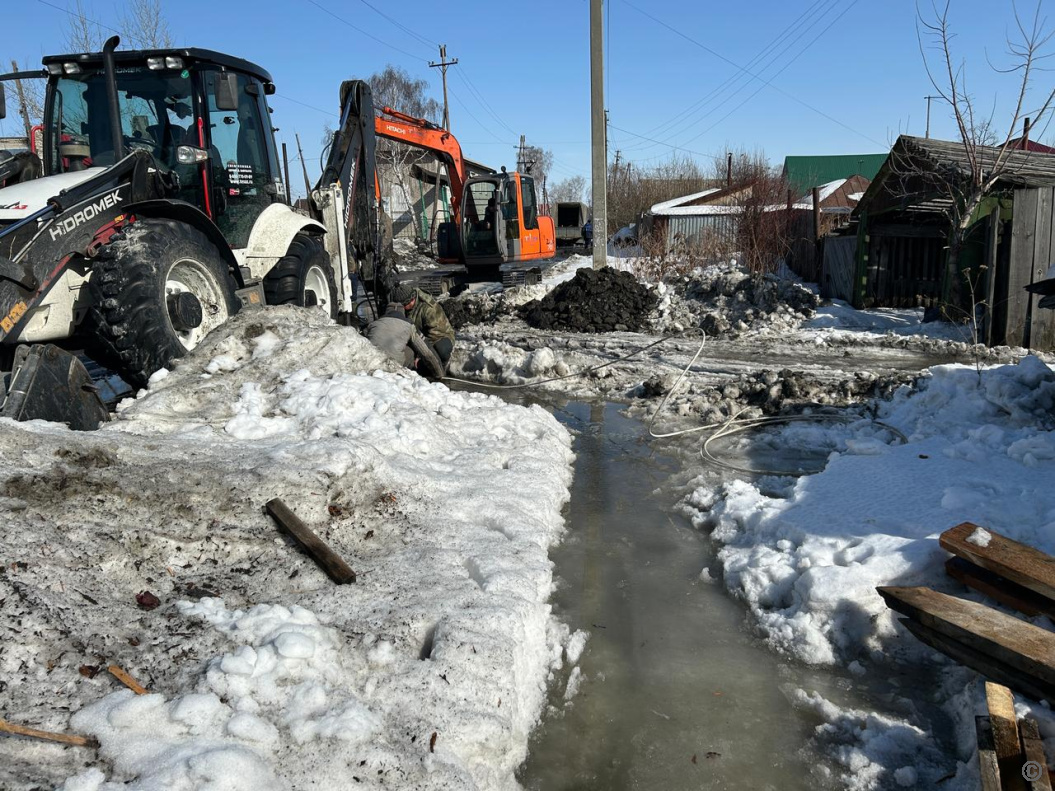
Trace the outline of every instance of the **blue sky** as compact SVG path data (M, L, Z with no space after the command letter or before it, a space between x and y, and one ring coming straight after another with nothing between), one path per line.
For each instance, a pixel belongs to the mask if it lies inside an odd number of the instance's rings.
M646 168L671 155L674 146L705 162L731 148L761 149L774 162L789 154L883 152L900 131L923 135L929 85L917 44L914 1L902 0L758 0L747 2L667 0L609 0L606 4L607 105L610 111L610 150ZM313 180L317 174L322 126L336 119L339 83L350 77L365 77L391 62L430 82L433 94L440 99L440 74L426 64L439 58L436 45L443 42L460 63L449 70L452 127L468 156L495 166L515 167L515 147L520 134L555 153L554 179L589 174L589 5L587 0L537 0L531 3L355 0L165 0L165 10L176 44L220 49L259 63L273 74L279 93L271 100L279 138L291 144L299 131ZM1004 36L1013 23L1010 0L953 0L954 45L965 62L978 106L1002 119L1015 87L1013 79L994 74L985 60L1006 63ZM1 56L37 64L43 54L63 51L66 0L21 0L6 7ZM113 9L124 1L82 0L87 15L114 26ZM950 138L955 131L946 109L935 103L931 123L932 136ZM17 131L14 117L0 123L0 134ZM1051 72L1038 75L1038 89L1051 85ZM1032 0L1021 0L1022 10L1032 14ZM1055 125L1040 136L1050 142Z

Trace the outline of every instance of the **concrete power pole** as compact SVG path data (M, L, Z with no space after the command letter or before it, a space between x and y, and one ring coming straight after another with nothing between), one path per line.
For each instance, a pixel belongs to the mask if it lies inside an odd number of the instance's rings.
M439 45L440 62L430 62L428 66L441 69L443 92L443 125L446 130L450 132L450 121L448 97L447 82L447 68L458 63L457 57L447 62L446 45Z
M592 143L593 254L593 269L600 269L607 265L607 151L605 102L603 82L603 0L590 0L591 105Z

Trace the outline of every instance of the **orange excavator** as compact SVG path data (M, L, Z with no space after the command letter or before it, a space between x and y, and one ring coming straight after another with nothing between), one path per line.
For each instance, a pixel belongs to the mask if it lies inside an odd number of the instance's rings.
M533 177L503 169L500 173L471 177L459 143L450 132L431 122L384 107L374 123L376 136L433 152L446 166L451 189L453 221L441 224L438 230L438 252L441 263L460 263L470 271L496 272L500 264L543 260L554 257L556 249L553 218L540 214Z

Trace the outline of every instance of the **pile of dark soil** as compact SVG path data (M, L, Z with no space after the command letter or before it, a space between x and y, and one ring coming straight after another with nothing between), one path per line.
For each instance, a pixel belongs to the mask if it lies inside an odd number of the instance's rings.
M649 314L658 301L654 293L631 274L609 268L598 270L586 268L577 271L574 278L558 286L542 299L529 302L520 308L519 313L528 324L539 329L554 329L593 333L617 331L639 331L646 327Z
M441 304L448 319L454 329L458 330L467 325L476 324L492 324L502 316L513 312L503 297L487 294L482 295L465 295L455 298L445 299Z

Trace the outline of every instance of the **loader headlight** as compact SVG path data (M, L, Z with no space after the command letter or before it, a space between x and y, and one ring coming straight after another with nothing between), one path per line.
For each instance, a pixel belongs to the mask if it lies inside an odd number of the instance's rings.
M182 59L178 57L169 56L164 59L166 69L167 68L172 69L183 69L183 63Z
M207 161L209 157L208 151L192 146L185 145L177 147L177 160L180 164L189 165Z
M63 69L62 64L56 63L49 63L46 68L49 74L54 75L60 75L63 73Z
M79 64L72 62L67 62L62 65L62 69L65 74L70 75L80 74L83 70Z
M160 57L152 57L147 59L147 63L148 69L153 70L160 70L165 68L165 59Z

